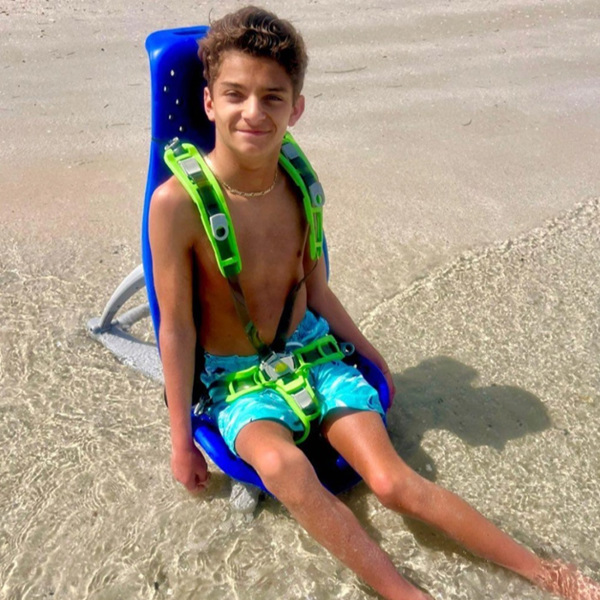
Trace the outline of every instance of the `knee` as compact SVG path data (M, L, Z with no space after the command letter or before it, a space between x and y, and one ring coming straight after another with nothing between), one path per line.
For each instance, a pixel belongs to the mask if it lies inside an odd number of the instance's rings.
M428 499L427 481L410 469L400 472L391 472L382 470L372 473L367 480L367 483L380 502L386 507L410 516L417 517L424 511Z
M405 495L404 485L402 479L384 470L377 470L369 475L366 481L368 485L378 499L385 507L399 510L400 499Z
M284 448L270 449L262 453L258 462L255 467L265 486L274 496L287 506L292 505L302 501L307 487L316 477L312 466L304 454L294 446Z

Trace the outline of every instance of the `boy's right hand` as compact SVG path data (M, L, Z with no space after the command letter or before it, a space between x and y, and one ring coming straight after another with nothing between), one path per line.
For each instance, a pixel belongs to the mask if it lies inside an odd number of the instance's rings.
M188 491L192 493L198 493L204 490L207 486L210 476L208 470L207 463L203 455L196 447L192 445L188 448L180 450L173 449L171 459L171 467L175 479L185 486Z

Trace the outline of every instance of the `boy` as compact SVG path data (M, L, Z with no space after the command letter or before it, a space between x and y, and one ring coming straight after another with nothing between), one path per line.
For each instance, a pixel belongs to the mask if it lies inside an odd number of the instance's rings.
M331 331L381 368L393 393L395 388L386 362L360 332L327 284L325 261L309 250L309 232L296 187L278 163L284 133L299 120L305 107L301 92L307 59L302 39L290 24L261 9L247 7L216 21L199 48L208 84L204 99L205 110L216 129L215 147L205 159L225 194L244 268L233 283L222 276L196 207L174 176L157 189L151 203L150 236L153 253L155 285L161 312L160 344L170 416L172 448L171 465L175 478L193 492L204 489L208 479L207 463L192 441L190 413L197 341L207 354L202 378L212 397L208 406L231 450L256 469L265 485L312 536L386 598L410 600L430 597L399 576L387 555L371 540L348 508L321 486L310 463L294 443L305 428L287 401L271 389L250 393L228 403L222 382L225 376L257 365L275 345L286 348L305 346ZM461 499L417 475L399 458L391 444L381 418L382 410L375 393L354 370L334 360L313 368L309 379L320 401L319 420L323 434L361 476L385 506L431 524L476 553L518 573L541 587L570 598L600 598L599 586L587 581L587 596L576 587L584 578L559 563L544 562L500 531Z

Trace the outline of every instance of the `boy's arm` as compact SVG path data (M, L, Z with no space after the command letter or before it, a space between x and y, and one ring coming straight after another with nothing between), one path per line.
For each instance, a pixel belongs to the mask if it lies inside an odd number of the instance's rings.
M372 361L383 372L390 390L390 400L392 400L395 393L395 386L388 365L382 356L360 331L340 301L328 285L326 271L325 258L321 257L314 271L306 281L307 297L307 303L310 308L325 318L329 323L332 332L341 340L352 343L355 347L359 354Z
M191 426L191 407L195 360L196 333L193 315L193 254L194 230L192 224L197 216L189 213L192 204L182 188L172 179L156 190L151 203L149 221L150 244L152 249L154 282L161 315L160 336L160 347L169 413L172 445L171 466L175 478L192 492L201 490L207 482L208 476L206 461L193 442Z

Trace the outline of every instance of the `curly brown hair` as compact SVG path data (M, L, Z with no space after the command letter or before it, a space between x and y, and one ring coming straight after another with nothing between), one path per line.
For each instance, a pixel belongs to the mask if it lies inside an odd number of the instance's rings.
M300 34L288 21L278 18L275 14L254 6L248 6L231 13L212 23L208 35L199 42L199 56L204 66L204 76L210 89L218 75L224 54L230 50L236 50L257 57L270 58L283 67L291 80L295 98L300 94L308 61L304 42Z

